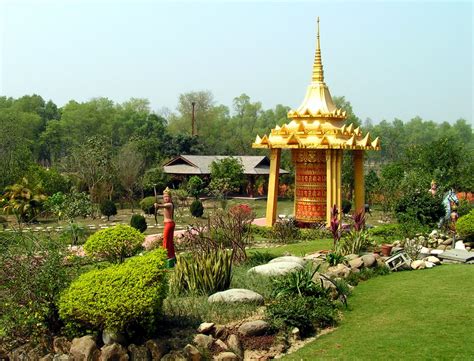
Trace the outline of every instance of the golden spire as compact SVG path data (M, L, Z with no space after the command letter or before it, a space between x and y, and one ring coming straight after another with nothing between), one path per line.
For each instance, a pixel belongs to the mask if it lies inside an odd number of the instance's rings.
M317 40L313 69L312 81L317 82L324 83L324 77L322 61L321 57L320 40L320 39L319 16L317 19Z

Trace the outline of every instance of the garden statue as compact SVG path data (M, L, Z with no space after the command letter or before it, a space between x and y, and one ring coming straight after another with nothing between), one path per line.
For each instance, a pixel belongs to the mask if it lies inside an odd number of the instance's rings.
M445 209L445 214L440 220L438 224L438 228L440 228L445 224L453 220L452 213L454 209L455 214L454 218L457 219L456 217L457 213L456 209L458 204L459 204L459 201L453 189L451 189L444 195L442 203Z
M435 180L432 180L431 183L431 189L430 187L429 191L433 197L436 195L438 188L437 184Z
M170 267L174 266L176 260L173 240L174 234L175 225L174 218L174 205L172 201L170 188L169 190L168 186L163 192L163 204L154 203L155 209L159 208L163 208L164 225L163 236L163 246L167 251L168 264Z

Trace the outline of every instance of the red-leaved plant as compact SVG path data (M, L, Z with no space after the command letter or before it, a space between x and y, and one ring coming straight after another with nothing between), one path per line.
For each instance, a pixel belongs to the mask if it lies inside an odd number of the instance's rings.
M338 216L339 212L336 204L334 204L331 210L331 213L330 228L333 238L334 241L333 246L334 251L341 237L341 233L340 222Z

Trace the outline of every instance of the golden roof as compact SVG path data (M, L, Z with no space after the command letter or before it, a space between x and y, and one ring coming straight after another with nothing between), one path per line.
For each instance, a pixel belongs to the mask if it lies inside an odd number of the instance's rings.
M344 121L347 113L334 105L329 89L325 83L320 46L319 18L318 18L316 51L313 66L311 83L307 89L306 95L301 105L297 109L288 111L288 118L293 119L287 124L273 128L269 136L265 135L261 138L257 135L256 139L252 146L254 148L305 148L328 149L365 149L380 150L380 138L372 140L369 133L364 136L359 127L355 129L353 125L345 126Z

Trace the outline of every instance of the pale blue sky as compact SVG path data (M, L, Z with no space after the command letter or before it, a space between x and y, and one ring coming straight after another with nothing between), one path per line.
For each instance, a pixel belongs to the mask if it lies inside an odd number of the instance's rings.
M166 107L174 111L180 93L197 90L210 90L218 103L231 106L233 97L245 93L268 109L280 103L295 108L301 103L310 80L315 43L316 16L321 17L321 43L326 82L333 96L344 95L351 103L356 114L363 119L370 118L375 122L397 118L408 120L418 115L427 120L452 122L461 117L473 122L473 6L471 2L357 2L353 1L283 2L226 2L90 1L51 1L3 0L0 6L0 94L14 97L36 93L62 106L69 100L85 101L93 97L104 96L119 102L135 97L148 98L154 110Z

